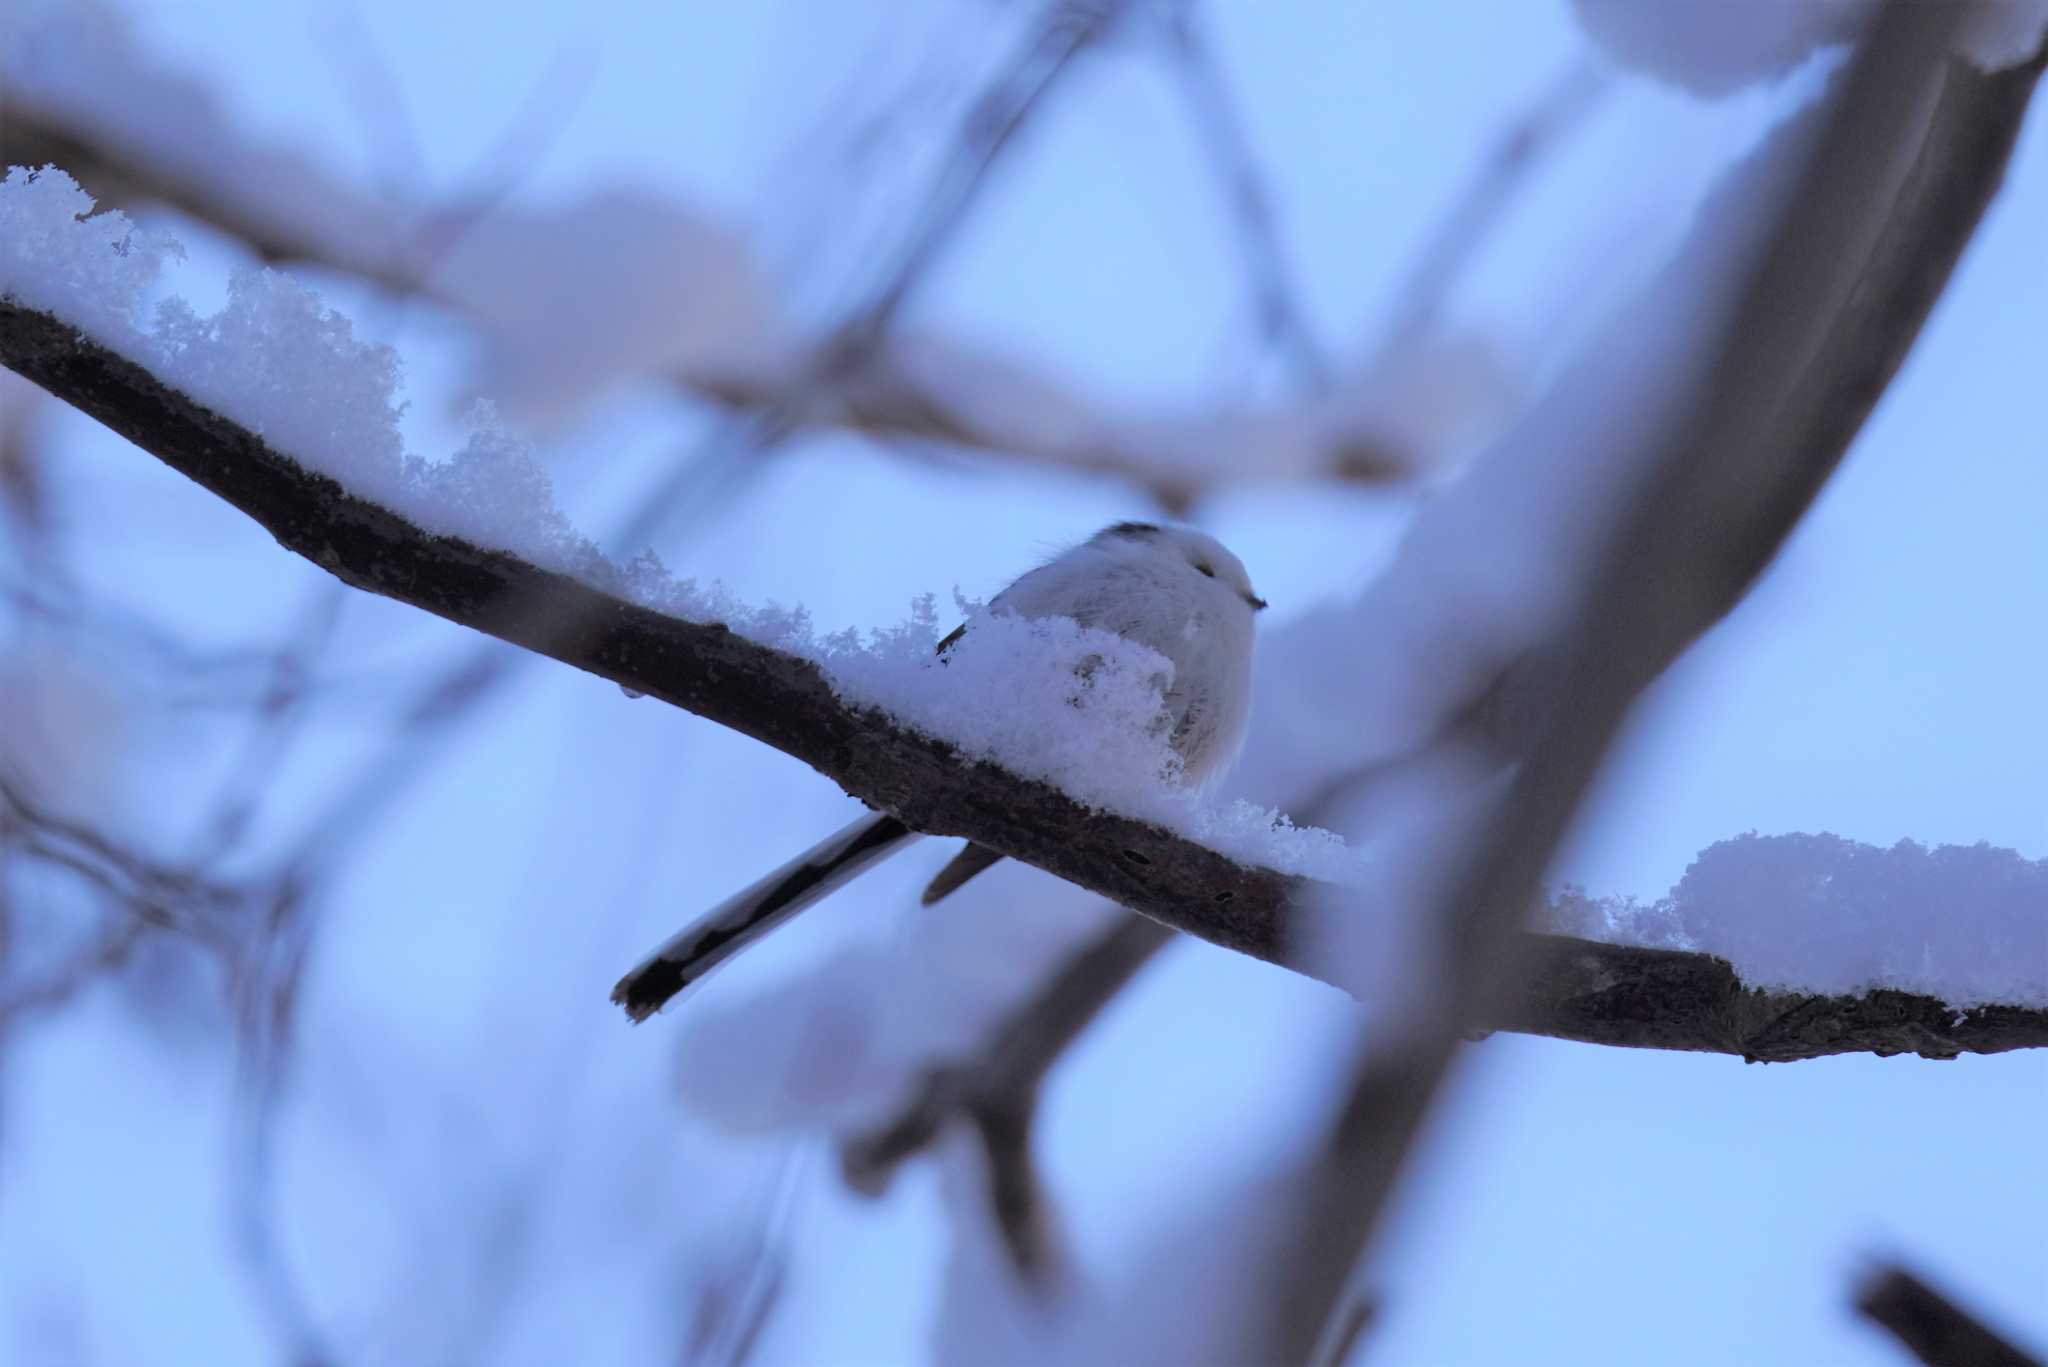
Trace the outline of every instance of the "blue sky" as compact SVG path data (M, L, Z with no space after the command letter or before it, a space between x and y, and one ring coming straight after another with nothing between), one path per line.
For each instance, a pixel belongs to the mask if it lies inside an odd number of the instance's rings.
M458 1258L419 1255L420 1213L487 1199L492 1174L520 1174L542 1246L505 1277L526 1304L492 1348L507 1361L616 1360L659 1304L660 1274L598 1238L621 1164L690 1212L690 1169L764 1182L786 1148L682 1133L657 1034L616 1030L601 987L673 919L828 831L853 804L789 759L591 680L535 664L342 873L312 977L305 1086L293 1102L280 1193L292 1253L324 1316L356 1327L409 1300L394 1284L459 1298ZM1374 1348L1386 1363L1897 1361L1842 1309L1860 1257L1897 1251L2038 1344L2048 1343L2048 1183L2038 1158L2048 1059L1847 1059L1768 1067L1501 1037L1473 1050L1380 1258L1392 1306ZM1705 845L1749 829L2008 846L2048 857L2048 732L2038 722L2048 645L2048 443L2035 412L2048 291L2034 226L2048 219L2048 144L2034 119L2001 198L1903 373L1805 525L1742 609L1691 652L1642 708L1559 872L1602 892L1661 895ZM621 178L663 189L754 231L809 311L838 303L912 176L892 163L847 203L817 193L818 157L849 98L944 51L984 61L1015 5L291 4L134 4L151 48L210 80L255 130L312 150L338 170L432 192L462 185L552 68L589 74L516 192L539 203ZM1171 83L1137 52L1114 51L1083 68L913 305L909 321L1000 343L1105 394L1167 407L1260 383L1228 225ZM1333 348L1366 346L1419 241L1494 130L1586 53L1564 5L1213 6L1215 48L1268 171L1308 315ZM95 1001L24 1046L10 1069L0 1254L17 1328L43 1286L68 1287L97 1360L266 1361L262 1324L227 1251L221 1189L223 1063L141 1040L112 1002ZM1238 1179L1304 1122L1351 1013L1324 988L1202 946L1179 946L1100 1025L1053 1081L1041 1151L1077 1248L1092 1268L1125 1267L1190 1191ZM919 592L988 594L1044 550L1144 507L1128 489L969 460L930 465L844 438L807 439L763 467L726 515L661 542L678 572L721 576L747 598L804 602L825 626L895 622ZM1706 104L1622 77L1451 301L1454 321L1498 339L1531 387L1668 248L1712 173L1812 84L1811 79ZM95 528L94 578L200 638L258 639L321 582L226 510L77 418L63 424L66 507ZM799 1263L761 1362L918 1361L939 1249L933 1180L915 1173L879 1208L843 1196L815 1152L800 1154ZM1277 617L1354 586L1400 528L1400 508L1368 492L1251 493L1199 511L1248 564ZM687 448L704 419L641 393L562 437L551 455L570 504L600 508L624 479ZM891 934L920 870L905 864L718 986L738 994L863 937ZM458 632L382 602L350 605L342 656L398 681L466 646ZM217 762L221 737L199 727L138 740L126 808L145 826ZM454 444L439 394L462 364L448 330L422 317L387 319L414 381L410 436L425 451ZM309 738L275 821L308 811L372 732L340 725ZM391 83L363 111L364 46ZM409 1360L365 1330L365 1360ZM220 256L189 230L200 274Z

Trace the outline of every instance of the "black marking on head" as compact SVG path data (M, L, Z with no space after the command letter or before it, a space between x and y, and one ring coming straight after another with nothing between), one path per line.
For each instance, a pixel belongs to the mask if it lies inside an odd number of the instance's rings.
M1213 579L1217 576L1213 566L1205 562L1194 562L1194 568L1201 574L1206 577Z
M1110 525L1097 535L1105 537L1116 537L1135 540L1143 540L1159 534L1161 529L1158 525L1134 521L1124 521Z

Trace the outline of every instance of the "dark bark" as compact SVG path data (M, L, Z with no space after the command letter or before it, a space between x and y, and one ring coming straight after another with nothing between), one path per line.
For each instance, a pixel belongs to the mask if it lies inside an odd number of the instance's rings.
M1701 953L1619 946L1561 936L1523 934L1512 950L1525 977L1518 995L1494 1013L1492 1028L1606 1045L1731 1054L1752 1062L1787 1062L1846 1053L1907 1054L1939 1059L2048 1045L2048 1010L1995 1004L1962 1011L1932 997L1884 989L1853 997L1769 992L1744 986L1727 960Z
M513 556L427 533L273 451L252 433L203 407L52 317L0 299L0 360L250 515L286 546L349 583L512 642L733 728L810 764L849 792L928 834L965 836L1211 943L1307 973L1313 967L1288 961L1288 908L1308 881L1245 865L1145 822L1092 811L1048 785L960 758L951 748L835 698L815 665L709 624L672 619ZM1724 960L1533 936L1542 970L1531 990L1493 1024L1503 1028L1607 1044L1714 1051L1780 1061L1848 1051L1915 1052L1936 1057L2048 1045L2048 1012L1993 1007L1961 1017L1931 999L1886 993L1855 999L1779 997L1743 992Z
M1093 811L1048 785L962 758L947 744L900 728L882 714L840 702L813 663L740 637L724 626L673 619L509 554L426 533L395 513L352 496L332 479L308 472L243 428L159 382L143 368L83 338L59 319L0 299L0 361L94 418L248 514L285 546L358 588L389 597L540 653L720 723L804 761L854 795L927 834L961 836L1040 867L1171 926L1255 956L1278 962L1285 953L1283 909L1304 880L1242 864L1142 821Z
M1865 1281L1855 1297L1855 1310L1886 1330L1927 1367L2042 1367L2039 1359L2025 1353L1993 1332L1969 1313L1901 1266L1885 1267Z

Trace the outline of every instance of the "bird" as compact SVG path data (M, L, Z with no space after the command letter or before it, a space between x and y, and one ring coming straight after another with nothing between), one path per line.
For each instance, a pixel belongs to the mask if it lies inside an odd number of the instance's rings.
M1254 592L1243 562L1210 534L1182 525L1120 520L1022 575L988 602L985 612L1031 620L1063 618L1127 638L1168 658L1175 670L1163 697L1168 743L1181 761L1176 780L1197 789L1209 786L1232 766L1243 744L1250 711L1254 619L1268 604ZM891 815L871 812L729 898L674 935L618 981L610 997L636 1024L649 1018L685 989L805 909L922 836ZM921 901L933 905L1003 857L971 842L928 885ZM963 623L937 643L942 658L963 638L972 623Z

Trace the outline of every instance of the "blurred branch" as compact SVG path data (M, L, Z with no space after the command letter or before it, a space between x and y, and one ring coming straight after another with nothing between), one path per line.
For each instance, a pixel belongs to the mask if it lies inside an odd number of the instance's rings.
M900 1164L931 1146L948 1125L962 1119L974 1127L988 1157L996 1221L1019 1271L1028 1279L1048 1274L1049 1240L1028 1140L1044 1076L1100 1012L1172 936L1168 928L1141 917L1120 915L1106 932L1075 954L1042 991L996 1027L972 1057L934 1069L896 1115L865 1134L844 1139L840 1145L841 1172L849 1186L872 1197L885 1191Z
M817 366L800 367L801 380L780 372L705 374L687 380L701 396L741 411L788 410L806 427L835 426L880 440L931 443L1024 464L1130 481L1169 511L1182 512L1202 496L1227 487L1268 487L1299 483L1381 485L1409 480L1436 464L1442 452L1404 434L1408 415L1397 411L1348 412L1332 402L1219 407L1162 416L1120 413L1035 365L978 349L958 338L922 338L879 345L851 374L828 386L810 380ZM1383 378L1377 372L1361 378L1360 387Z
M249 731L213 804L211 818L189 863L196 867L218 863L234 850L246 834L261 803L283 765L293 740L312 718L305 704L308 686L320 657L332 640L349 596L342 587L324 579L268 663L266 686L254 701Z
M20 1018L64 1005L91 983L120 967L150 924L140 918L126 917L115 920L103 927L88 947L72 955L59 967L36 980L0 988L0 1035ZM0 964L8 959L4 945L0 945Z
M248 899L243 890L157 863L126 849L101 832L42 808L8 775L0 771L0 848L11 848L32 859L67 870L88 883L148 926L187 935L215 951L230 951L236 940L229 927L242 918Z
M262 697L277 663L275 651L252 646L209 650L194 646L143 615L104 601L95 601L68 585L55 592L44 581L29 582L0 568L0 602L23 619L62 635L66 645L94 655L109 669L140 686L162 691L174 706L214 705L238 709L255 705ZM317 689L309 680L302 685L308 693Z
M274 1194L279 1106L290 1069L308 953L315 925L304 882L289 872L267 890L263 930L237 964L232 984L236 1007L237 1058L231 1169L231 1224L238 1252L265 1312L288 1347L291 1367L326 1367L341 1360L328 1343L294 1271L292 1259L279 1232Z
M15 532L27 557L36 557L52 531L50 502L43 465L46 457L37 444L42 412L47 406L41 393L6 376L0 376L0 524Z
M1220 484L1321 480L1373 483L1409 478L1432 456L1398 434L1399 415L1292 407L1228 409L1155 420L1119 415L1040 369L953 338L885 336L987 185L997 160L1081 52L1113 31L1125 7L1122 0L1051 0L1042 22L1004 72L971 108L956 135L956 147L928 190L926 209L870 300L788 364L702 369L677 381L730 408L763 414L778 437L806 426L837 425L883 440L931 442L1044 465L1130 478L1168 509L1183 510L1201 493ZM1296 335L1303 364L1321 377L1327 370L1286 290L1284 267L1257 171L1191 19L1173 21L1191 94L1233 187L1232 203L1267 320L1281 319Z
M1557 638L1555 686L1532 710L1534 743L1463 865L1433 901L1447 961L1431 1017L1391 1046L1361 1045L1348 1090L1301 1192L1299 1258L1271 1280L1266 1315L1251 1342L1276 1360L1303 1360L1328 1336L1463 1033L1524 980L1516 930L1543 874L1636 696L1701 629L1733 605L1773 556L1838 461L1857 424L1843 426L1836 445L1795 447L1785 420L1811 400L1801 389L1829 338L1828 327L1863 283L1861 268L1884 225L1923 206L1893 189L1892 166L1924 143L1936 99L1946 79L1973 80L1974 72L1945 55L1961 9L1895 0L1884 7L1847 69L1786 203L1767 207L1773 229L1745 271L1688 398L1660 430L1648 434L1639 461L1649 480L1630 506L1616 509L1609 543L1578 574L1570 626ZM1995 187L2011 140L2010 128L1997 155L1972 168ZM1900 319L1909 339L1925 309Z
M1423 247L1390 311L1384 348L1392 350L1412 344L1436 326L1445 298L1545 157L1595 108L1609 85L1602 68L1588 60L1570 68L1495 140Z
M1788 1062L1846 1053L1907 1054L1936 1059L2048 1045L2048 1010L1992 1005L1961 1011L1935 998L1891 990L1840 996L1764 991L1745 987L1726 960L1708 954L1617 945L1565 936L1521 933L1513 951L1525 979L1518 991L1488 1014L1487 1028L1620 1047L1723 1053L1752 1062ZM1064 1052L1171 935L1162 926L1140 917L1125 917L1073 956L1042 990L996 1027L970 1055L935 1068L892 1117L867 1132L840 1141L841 1173L854 1189L873 1196L885 1190L899 1165L930 1147L950 1122L1031 1111L1044 1077ZM1029 1152L991 1149L991 1163L1029 1166ZM1029 1238L1010 1238L1021 1268L1029 1269Z
M0 98L0 165L62 166L102 202L121 205L156 201L238 240L265 262L313 261L401 292L416 292L419 282L384 253L367 249L342 256L335 243L289 213L280 213L257 196L237 194L230 184L193 174L189 165L169 166L84 126L65 123L39 110Z
M1265 341L1282 348L1298 372L1318 388L1327 384L1334 374L1330 359L1300 306L1264 176L1215 57L1196 0L1172 0L1162 20L1170 43L1167 53L1209 161L1224 190Z
M1837 307L1825 311L1822 333L1794 365L1796 384L1772 386L1782 397L1772 437L1784 454L1784 496L1747 542L1749 549L1721 580L1723 588L1665 623L1665 663L1733 608L1842 459L1903 362L2004 179L2007 165L2048 54L2045 49L2024 65L1988 75L1962 59L1948 60L1930 114L1903 151L1910 161L1891 206ZM1520 659L1465 718L1506 755L1521 756L1541 735L1542 700L1558 690L1557 659Z
M45 811L0 772L0 854L15 853L69 870L128 913L103 925L90 944L41 979L0 989L0 1029L21 1015L61 1005L94 980L124 963L148 929L186 934L217 954L235 989L240 1054L234 1177L235 1231L258 1294L293 1349L289 1360L301 1367L331 1362L275 1233L270 1191L276 1103L283 1079L310 923L300 885L288 876L268 885L218 883L135 854L100 832Z
M1131 479L1170 508L1183 508L1204 491L1229 484L1305 482L1380 483L1409 479L1438 460L1431 438L1399 412L1333 412L1298 406L1224 408L1151 417L1117 411L1044 369L990 356L965 338L924 336L913 345L884 335L987 184L990 171L1081 53L1115 27L1124 7L1118 0L1053 0L1021 51L970 109L905 241L848 322L760 357L751 353L683 368L664 377L704 401L748 415L772 415L778 432L833 426L892 441L930 442L1028 463ZM59 164L106 204L161 203L240 240L262 260L310 262L446 308L490 329L436 271L441 255L486 212L506 213L491 186L438 210L367 196L275 148L244 147L228 136L214 152L171 162L124 146L92 120L19 104L0 104L0 164ZM291 169L295 202L283 208L248 195L207 168L233 164L245 151ZM1242 227L1255 258L1271 254L1269 227ZM1240 207L1249 163L1230 172ZM1357 378L1368 389L1383 379L1376 371Z
M1297 962L1291 943L1298 935L1308 880L1246 865L1149 823L1096 811L1050 786L983 763L966 764L947 744L902 728L883 714L841 702L812 663L739 636L722 625L670 618L508 554L433 535L301 468L248 431L166 387L139 367L83 339L60 320L0 300L0 359L241 509L292 549L353 586L402 601L671 703L801 759L856 796L928 834L962 836L1057 875L1167 925L1236 951L1319 976L1330 970ZM1952 1030L1915 1033L1946 1010L1929 1001L1911 1008L1913 1032L1854 1036L1846 1047L1893 1052L1927 1048L1938 1053L1994 1051L2048 1043L2048 1012L1967 1017ZM1790 1058L1834 1052L1828 1040L1804 1040L1788 1052L1749 1018L1730 1004L1728 1019L1690 1011L1651 1045ZM1559 1000L1518 1005L1510 1028L1621 1044L1625 1030L1596 1033L1578 1006ZM1602 966L1635 964L1647 952L1575 941ZM1703 975L1728 974L1719 990L1730 1001L1742 991L1722 961L1692 955ZM1832 1005L1822 1015L1849 1018Z
M911 289L928 274L940 251L958 232L999 158L1081 52L1117 22L1124 0L1047 0L1043 21L1006 71L969 110L958 133L958 149L929 190L919 222L871 299L857 311L857 318L826 351L826 369L837 371L843 354L867 350L894 322Z
M1852 1302L1857 1312L1886 1330L1927 1367L2042 1367L2041 1361L2012 1345L1904 1267L1895 1264L1881 1267L1863 1281Z

